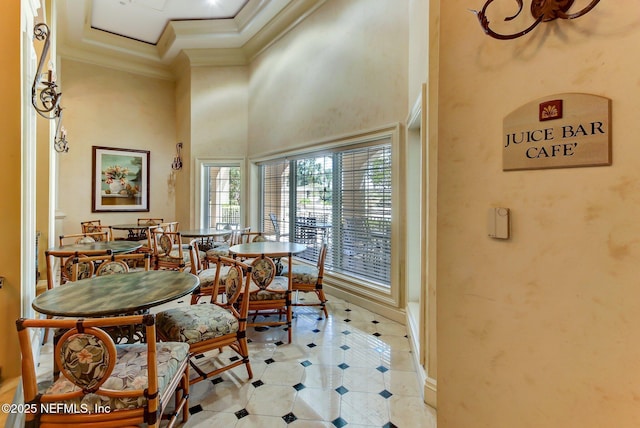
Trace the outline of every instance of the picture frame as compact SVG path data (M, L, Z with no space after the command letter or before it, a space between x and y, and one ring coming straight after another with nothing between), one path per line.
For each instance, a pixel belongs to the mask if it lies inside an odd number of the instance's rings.
M150 151L98 146L92 146L92 212L149 212L150 178L149 180Z

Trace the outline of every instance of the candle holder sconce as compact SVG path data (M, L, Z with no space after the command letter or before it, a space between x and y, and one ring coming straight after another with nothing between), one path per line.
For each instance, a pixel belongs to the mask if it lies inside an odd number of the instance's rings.
M181 150L183 146L182 142L176 144L176 156L175 156L171 166L173 170L181 170L183 165L181 155Z
M542 22L547 22L552 21L558 18L563 19L574 19L582 16L589 12L598 4L600 0L593 0L580 11L573 13L568 13L575 0L531 0L531 14L535 21L529 27L522 31L511 34L501 34L494 31L490 28L490 23L486 15L487 7L495 0L487 0L481 11L472 10L476 15L485 33L490 36L497 39L504 40L514 39L524 35L530 32ZM516 18L522 12L524 5L522 0L515 0L519 7L518 11L512 16L504 18L504 21L510 21Z
M54 137L54 149L60 153L68 152L68 143L66 137L66 131L65 127L61 125L62 119L62 108L60 105L60 99L62 94L58 91L53 66L50 66L47 73L43 73L44 64L48 54L50 46L50 28L44 23L39 23L34 26L34 38L40 41L44 41L44 46L39 59L37 69L32 87L32 104L37 113L42 117L49 120L56 120L56 127Z

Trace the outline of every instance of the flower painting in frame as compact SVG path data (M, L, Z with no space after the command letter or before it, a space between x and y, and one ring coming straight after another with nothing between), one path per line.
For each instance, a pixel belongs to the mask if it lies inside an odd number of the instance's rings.
M150 151L93 146L92 179L92 212L98 212L149 211L149 167Z

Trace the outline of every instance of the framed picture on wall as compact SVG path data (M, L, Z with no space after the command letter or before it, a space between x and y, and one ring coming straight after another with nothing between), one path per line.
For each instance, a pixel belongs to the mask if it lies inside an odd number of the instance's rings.
M92 167L92 212L149 212L149 173L150 151L93 146Z

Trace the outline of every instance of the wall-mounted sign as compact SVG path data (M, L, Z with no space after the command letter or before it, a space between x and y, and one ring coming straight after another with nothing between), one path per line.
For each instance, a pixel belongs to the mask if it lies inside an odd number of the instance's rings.
M520 107L505 117L503 124L503 170L517 170L611 165L611 99L589 94L567 93L554 95L533 101Z

